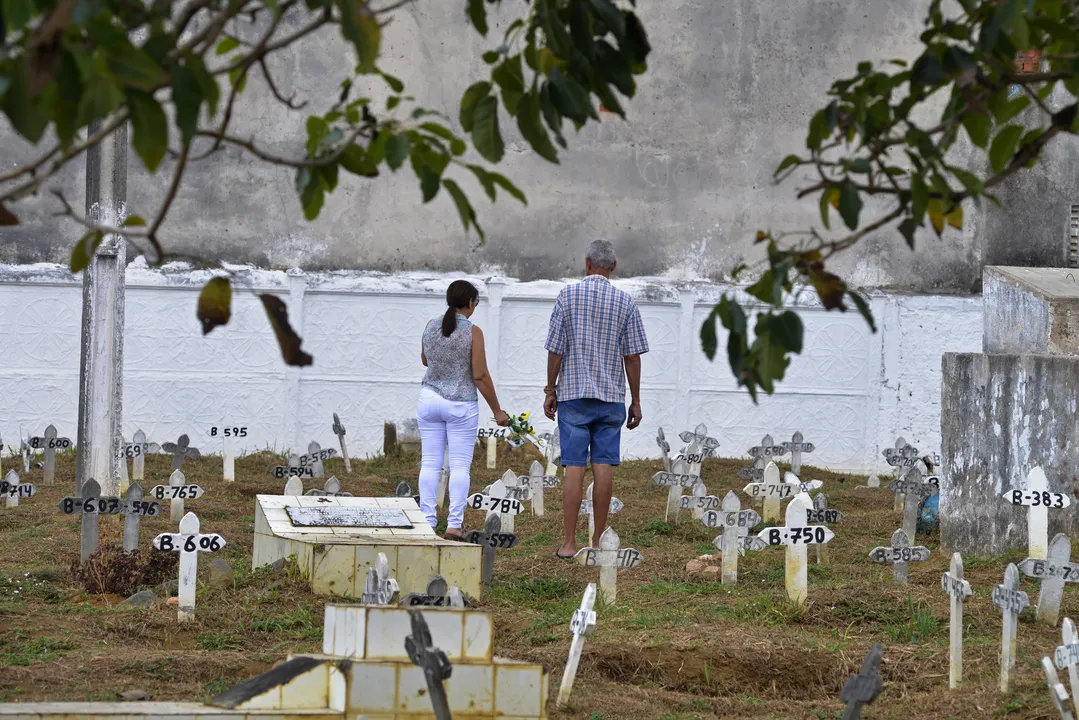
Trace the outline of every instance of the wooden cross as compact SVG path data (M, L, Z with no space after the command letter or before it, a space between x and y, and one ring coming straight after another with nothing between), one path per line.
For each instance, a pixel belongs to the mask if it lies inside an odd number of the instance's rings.
M156 502L143 500L143 490L139 482L133 482L127 490L123 499L121 514L125 516L123 539L123 550L130 552L137 551L139 546L139 524L142 517L155 517L161 513L161 505Z
M891 547L875 547L869 554L871 559L877 563L891 563L893 571L893 577L896 582L902 584L907 584L909 563L925 561L930 557L930 550L923 546L911 546L906 532L902 529L896 529L891 538Z
M909 538L914 539L916 534L917 522L919 507L923 498L938 494L940 489L936 484L923 482L926 469L924 463L920 460L908 468L903 478L893 480L888 487L898 497L903 496L903 528Z
M701 521L706 527L722 529L722 534L716 539L722 554L722 567L721 580L722 584L736 584L739 550L739 536L747 536L750 529L761 521L760 515L751 509L742 510L738 495L732 490L724 496L719 510L711 509L704 512Z
M481 546L481 581L485 589L489 589L492 577L496 549L502 548L507 549L514 547L517 541L517 537L514 533L502 532L501 515L492 512L486 518L483 530L474 530L463 533L461 538L466 542Z
M225 546L225 541L218 533L200 534L200 521L194 513L189 512L180 520L178 533L165 533L157 535L152 542L155 550L179 552L178 607L178 622L186 622L194 619L197 575L197 556L199 552L216 552Z
M123 447L124 455L132 459L132 467L131 480L138 482L145 479L145 458L147 454L160 452L162 448L156 443L147 442L145 433L139 428L132 437L132 442Z
M351 474L351 465L345 439L346 429L340 421L337 413L333 413L333 424L332 429L334 434L338 437L341 450L341 456L344 461L345 469L346 473Z
M779 468L774 462L767 462L761 482L747 484L742 490L754 497L764 497L763 518L765 522L774 522L779 520L781 500L793 497L796 493L798 485L783 482Z
M1037 605L1036 618L1039 623L1055 626L1058 616L1065 582L1079 583L1079 564L1070 563L1071 541L1068 535L1061 533L1055 536L1049 544L1047 559L1026 558L1018 566L1021 573L1041 581Z
M765 435L760 445L751 447L748 452L751 457L755 458L759 457L769 459L785 455L788 451L786 446L782 444L775 444L771 435Z
M430 631L420 610L410 610L412 634L405 638L405 648L411 662L423 670L428 692L431 698L433 712L436 720L452 720L448 701L443 682L452 675L452 666L445 652L438 648L434 647Z
M158 485L153 487L150 494L156 499L161 500L170 499L170 518L176 519L184 517L184 499L197 499L203 495L205 491L197 484L185 485L185 475L179 470L174 470L170 476L168 485Z
M44 449L44 463L43 484L52 484L55 478L56 451L70 449L73 445L71 439L58 437L57 429L51 423L44 431L43 436L31 437L29 441L29 447L34 450Z
M708 491L703 482L699 482L691 488L691 495L684 495L679 498L681 510L689 510L693 518L697 520L702 520L705 512L709 510L714 510L720 507L721 501L717 496L708 494Z
M705 456L700 446L694 442L682 450L678 457L684 462L685 472L700 477L702 469L703 460Z
M385 605L396 604L399 593L399 587L397 581L389 576L387 555L379 552L375 565L369 568L364 591L361 596L362 604L379 605Z
M1067 690L1059 680L1058 676L1052 662L1048 657L1043 657L1041 663L1050 693L1053 704L1059 715L1062 720L1074 720L1074 716L1071 711L1070 706L1068 702L1069 698Z
M65 497L58 502L58 508L65 514L81 514L81 563L84 564L90 555L98 549L98 518L100 514L112 515L121 513L121 498L109 496L101 497L100 483L90 478L83 486L81 496Z
M590 483L586 489L585 497L582 501L579 512L588 515L589 535L589 539L595 536L595 519L593 497L593 487L594 483ZM624 507L624 503L616 497L612 497L609 504L608 513L613 514L620 512Z
M175 443L167 442L161 446L164 453L173 455L172 471L181 470L185 459L189 457L193 459L199 459L201 455L198 449L190 446L190 440L187 434L181 434Z
M506 470L501 480L506 490L505 498L506 497L518 500L523 503L532 499L532 493L531 482L528 477L519 477L511 470ZM514 520L511 515L503 525L504 529L509 532L514 532Z
M500 527L511 534L513 530L513 518L523 510L523 503L519 500L508 497L507 489L503 480L497 480L490 486L487 494L475 493L468 498L468 506L474 509L486 511L488 517L494 514L498 514L500 521Z
M15 507L19 505L19 501L21 497L33 497L36 493L36 486L29 483L22 483L19 476L14 470L10 470L0 482L0 496L5 497L5 507Z
M283 496L303 496L304 490L302 480L298 477L293 476L289 478L284 487L283 492Z
M336 450L329 448L323 450L318 442L312 441L308 447L308 453L299 458L299 464L302 466L309 466L313 469L311 477L321 478L325 476L323 461L336 455Z
M620 548L620 539L613 529L608 526L601 535L599 548L582 548L573 556L576 562L586 567L600 567L599 589L608 605L614 605L617 594L617 569L622 568L634 568L643 560L643 556L634 548Z
M798 494L786 508L785 526L767 528L757 535L766 545L785 545L785 583L789 599L797 605L804 604L807 596L807 548L809 544L829 542L834 536L833 532L825 526L809 526L806 521L808 510L812 507L808 494Z
M784 482L795 486L794 494L803 493L808 493L823 487L823 481L816 479L803 481L795 474L789 471L782 474Z
M864 659L858 675L850 676L841 692L841 701L847 704L841 720L858 720L861 716L861 710L864 705L872 703L883 689L883 681L878 672L883 656L883 648L880 643L876 643Z
M960 554L956 552L951 557L950 570L942 575L941 585L942 589L950 598L950 643L949 688L954 690L962 679L963 668L962 659L963 624L963 608L965 598L971 596L972 592L969 582L963 579L963 562Z
M670 446L665 437L665 435L662 427L659 427L657 434L657 444L660 449L665 472L671 472Z
M325 481L322 489L314 488L307 490L303 495L310 496L347 497L353 497L351 493L342 491L340 481L334 476L332 476ZM299 478L293 478L298 482Z
M532 510L535 517L543 516L545 511L544 494L544 489L557 487L560 481L555 473L546 473L544 467L537 461L533 461L529 468L528 485L531 492Z
M671 471L662 471L655 473L652 477L654 484L661 486L665 486L669 488L665 521L677 525L679 512L681 506L682 488L687 487L691 488L700 481L699 476L686 472L684 460L680 459L673 462Z
M707 426L703 423L697 425L693 431L683 431L679 436L682 442L689 444L693 444L699 447L699 452L704 458L713 457L720 443L716 438L707 436Z
M1028 472L1025 488L1011 490L1004 493L1003 498L1012 505L1021 506L1028 506L1028 554L1031 559L1047 559L1048 545L1048 508L1061 509L1069 507L1070 499L1067 494L1049 492L1047 478L1040 467L1034 467Z
M568 704L584 645L584 638L593 632L596 624L596 614L593 609L596 596L596 583L589 583L586 587L579 609L575 610L571 619L570 627L572 638L569 654L559 689L556 705L562 707Z
M996 586L992 593L992 603L1002 610L1003 618L1000 677L999 685L1001 692L1007 693L1009 688L1010 674L1015 665L1018 616L1029 604L1029 599L1026 593L1018 589L1019 581L1019 571L1014 563L1009 563L1006 569L1003 583Z
M836 524L842 520L842 512L828 508L828 500L825 494L819 493L813 497L813 509L807 512L807 523L811 524L816 523L828 525ZM830 565L830 555L827 544L817 544L816 549L816 561L818 565Z
M412 593L405 597L404 605L408 607L426 606L437 607L452 607L461 608L470 607L470 602L460 592L456 586L450 587L447 581L440 574L434 574L428 583L424 594Z
M755 459L750 467L739 469L737 474L740 479L748 480L754 483L759 482L762 480L766 463L764 456ZM752 498L755 505L762 505L763 501L763 496L756 496Z
M1062 624L1062 645L1057 647L1054 654L1054 660L1057 669L1068 671L1070 688L1076 713L1079 713L1079 698L1076 694L1079 689L1079 635L1077 635L1075 625L1071 619L1066 617Z
M808 442L803 442L803 435L799 430L793 434L791 442L783 442L784 447L791 453L791 472L798 476L801 476L801 460L802 453L808 454L814 452L815 448L815 444Z

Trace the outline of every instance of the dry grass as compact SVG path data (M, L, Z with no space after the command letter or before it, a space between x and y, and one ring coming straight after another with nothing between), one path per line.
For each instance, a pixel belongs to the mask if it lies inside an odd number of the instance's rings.
M954 693L947 690L947 601L938 584L948 560L931 539L918 537L935 552L929 561L911 567L909 587L894 586L888 568L869 563L868 550L887 541L899 521L887 490L853 489L865 480L809 470L806 475L824 480L831 506L845 513L831 544L832 565L810 567L809 602L796 609L785 600L781 549L770 549L741 559L739 584L731 588L685 575L684 563L711 548L715 533L692 521L672 527L663 522L666 491L648 481L658 463L629 463L616 473L616 493L627 507L612 520L624 543L643 552L643 565L620 576L618 605L600 609L596 633L587 640L571 708L553 716L588 720L724 718L839 718L841 687L874 641L885 643L885 691L864 718L1049 718L1052 713L1038 661L1059 643L1059 630L1035 626L1025 614L1019 630L1019 659L1011 694L996 691L1001 614L988 600L993 585L1001 581L1005 559L966 558L967 574L976 594L967 604L964 685ZM268 475L281 458L262 453L237 460L237 483L221 482L219 458L184 464L188 480L209 489L206 496L187 505L201 516L203 530L222 533L229 545L220 553L238 569L236 587L220 592L200 591L195 623L177 626L174 608L158 603L148 610L118 610L118 597L88 597L76 586L67 569L78 550L78 519L58 513L55 503L73 488L74 455L61 455L55 486L42 486L39 469L24 479L40 484L38 495L15 509L0 509L0 701L107 700L128 689L145 688L157 699L201 699L267 669L290 652L314 651L320 648L322 604L294 572L249 571L255 494L280 492L284 484ZM552 669L552 698L569 643L568 620L585 586L597 573L550 557L560 534L559 493L548 491L548 517L518 517L519 546L498 556L493 593L478 605L495 613L497 652L505 657L541 661ZM326 465L356 495L390 495L399 480L416 481L416 457L353 462L354 474L346 476L338 459ZM741 486L735 461L709 460L703 477L713 495ZM169 457L149 457L147 487L167 481ZM502 453L500 467L525 472L531 459L525 449ZM166 517L144 520L142 541L175 528ZM102 521L102 541L120 539L122 525L114 518ZM502 474L476 465L472 487L480 488ZM1076 592L1067 589L1061 614L1079 613ZM465 524L478 528L481 516L470 510ZM1034 601L1037 584L1023 582Z

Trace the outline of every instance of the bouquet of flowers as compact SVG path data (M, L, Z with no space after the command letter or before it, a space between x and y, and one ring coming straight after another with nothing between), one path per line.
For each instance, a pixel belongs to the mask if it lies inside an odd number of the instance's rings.
M509 428L512 434L507 438L507 442L513 447L518 447L524 444L526 440L536 443L535 431L529 420L531 415L531 412L525 412L518 415L511 415Z

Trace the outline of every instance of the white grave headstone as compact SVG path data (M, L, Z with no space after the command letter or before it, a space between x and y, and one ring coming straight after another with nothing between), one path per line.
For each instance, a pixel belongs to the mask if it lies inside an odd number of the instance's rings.
M927 560L930 555L929 549L923 546L911 546L906 532L898 528L891 537L891 547L875 547L869 554L873 562L892 565L893 577L896 582L902 584L908 584L908 568L910 562L921 562Z
M200 533L200 521L194 513L189 512L180 520L178 533L165 533L157 535L153 541L153 547L160 551L175 551L180 553L178 589L178 622L185 622L194 619L197 575L197 556L199 552L216 552L225 546L225 540L217 533L204 534Z
M950 637L949 688L954 690L962 679L963 668L962 657L963 623L963 609L965 598L972 595L970 584L963 577L963 563L960 553L953 553L951 560L949 572L943 573L941 582L942 590L950 597Z
M142 482L145 478L145 459L147 454L160 452L162 448L156 443L151 443L146 441L145 433L140 429L133 434L132 442L124 447L124 455L132 459L132 468L131 477L134 482Z
M599 589L608 605L614 605L617 595L617 569L622 568L635 568L644 558L635 548L620 548L620 539L613 529L608 526L601 535L599 548L581 548L574 556L574 561L586 567L600 567Z
M807 597L808 570L807 565L807 549L809 544L829 542L834 536L833 532L825 526L809 526L806 521L807 513L812 507L808 494L798 494L786 507L785 526L766 528L757 536L768 545L785 545L785 582L789 599L797 605L804 604Z
M1046 559L1027 558L1018 565L1019 570L1023 574L1041 581L1037 605L1036 618L1039 623L1055 626L1058 616L1065 582L1079 582L1079 564L1070 563L1071 540L1066 534L1058 533L1050 543Z
M1002 497L1012 505L1028 507L1028 554L1031 558L1043 560L1047 558L1048 548L1048 508L1061 509L1070 507L1070 498L1066 494L1049 491L1047 479L1041 467L1034 467L1029 471L1023 488L1010 490L1004 493Z
M189 499L198 499L204 495L204 490L197 484L185 485L185 475L179 470L174 470L170 476L168 485L156 485L151 490L151 496L158 500L170 499L170 518L176 519L184 517L184 500Z
M14 470L10 470L0 481L0 496L5 497L5 506L10 508L18 506L21 498L29 498L35 495L37 490L35 485L28 483L22 483L19 476Z
M285 496L301 496L304 494L304 490L302 480L298 477L294 476L289 478L284 487L282 495Z
M579 609L574 611L570 625L572 639L569 654L561 682L556 704L559 707L565 706L569 701L583 648L584 638L593 632L596 624L596 614L593 609L596 596L596 583L589 583L586 587Z
M299 461L300 466L312 468L312 477L320 478L325 477L325 474L323 462L328 459L336 455L336 450L329 448L323 450L318 442L313 441L309 443L308 454L300 456Z
M994 587L992 594L992 603L1002 610L1003 618L1000 677L999 685L1001 692L1008 693L1011 672L1015 665L1018 616L1029 604L1029 599L1026 593L1018 589L1019 583L1019 573L1015 563L1009 563L1006 569L1003 583Z
M379 552L374 566L369 568L364 591L361 596L361 603L372 605L385 605L396 604L399 593L399 587L397 581L389 576L388 559L385 553Z
M1057 647L1054 654L1054 659L1057 669L1068 671L1070 689L1075 711L1079 714L1079 698L1076 694L1079 689L1079 636L1076 632L1076 628L1072 620L1066 617L1062 624L1062 645Z
M798 486L794 484L783 482L779 467L773 462L768 462L765 468L761 482L748 484L742 489L752 497L762 497L764 501L762 514L764 522L774 522L780 519L780 500L794 497Z
M528 481L531 492L533 516L543 516L545 511L544 494L544 489L557 487L559 479L555 473L545 473L545 468L537 461L531 462Z

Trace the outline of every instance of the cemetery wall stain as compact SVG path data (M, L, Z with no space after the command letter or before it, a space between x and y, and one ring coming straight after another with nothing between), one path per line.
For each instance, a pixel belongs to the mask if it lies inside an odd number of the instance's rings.
M620 274L723 278L740 262L761 260L761 249L752 245L756 229L801 230L819 223L815 203L795 201L795 184L773 187L771 173L784 155L804 148L808 118L827 101L825 91L833 79L853 74L855 59L913 58L927 0L871 0L853 5L816 0L792 9L787 3L706 3L674 0L640 7L655 52L624 122L608 112L574 137L559 166L539 160L506 122L507 156L500 169L527 193L527 208L504 196L494 207L471 180L463 180L489 237L483 246L464 232L446 194L422 206L415 178L407 171L367 181L346 175L315 223L304 222L290 170L254 162L232 147L191 166L166 227L169 251L267 267L321 269L498 271L528 280L557 278L580 271L587 242L600 236L614 240L620 255ZM386 28L384 69L404 79L411 95L453 117L461 94L484 67L475 53L479 41L455 3L412 3ZM836 269L860 285L968 293L980 274L980 238L950 230L945 244L926 231L912 254L896 231L889 229L836 263ZM0 230L0 263L67 262L80 228L53 216L56 200L46 190L16 206L24 225ZM311 100L334 96L351 52L335 32L312 38L326 52L285 53L270 60L282 92ZM237 113L234 135L255 137L269 153L302 156L304 123L273 100L260 77L252 78ZM161 203L173 167L168 159L153 177L131 161L127 209L148 218ZM1058 214L1029 195L1021 198L1023 219L1013 221L1023 238L1035 231L1052 238ZM82 207L83 164L75 163L46 187L62 190L74 207ZM0 146L9 165L28 162L35 154L6 127L0 129ZM381 81L362 89L381 107ZM503 13L520 11L513 3Z

